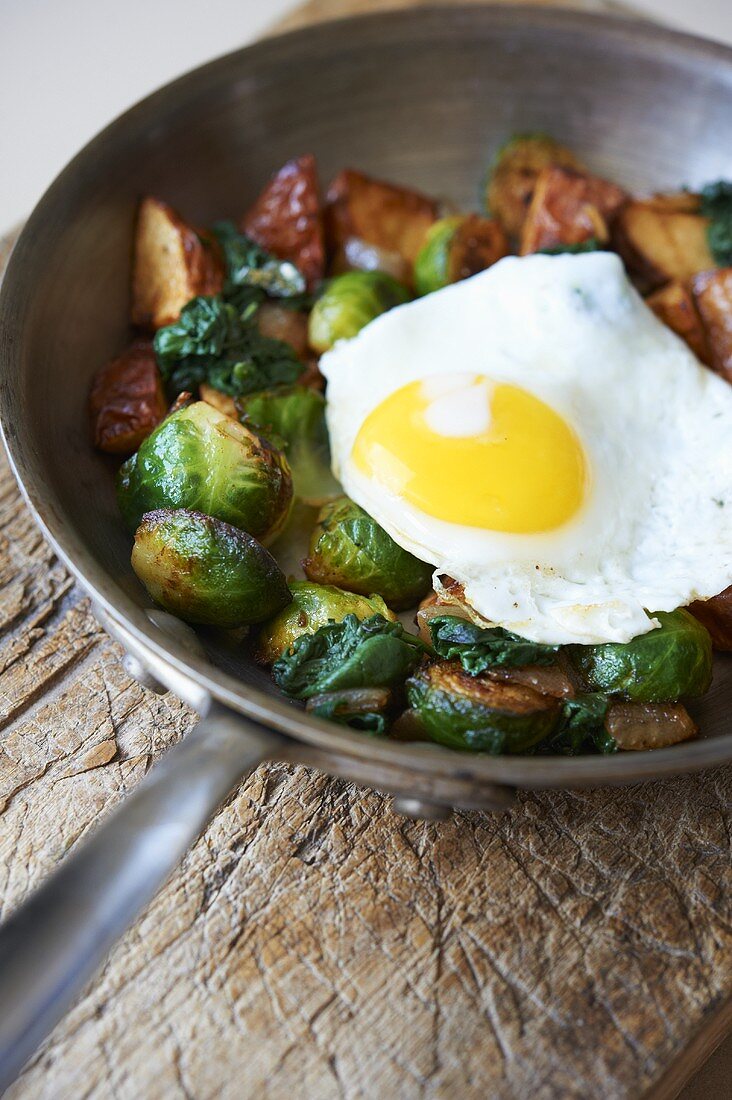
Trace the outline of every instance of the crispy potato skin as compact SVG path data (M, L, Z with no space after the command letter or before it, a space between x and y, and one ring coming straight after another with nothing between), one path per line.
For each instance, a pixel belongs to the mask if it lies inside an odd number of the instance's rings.
M691 283L697 307L706 330L710 351L710 360L712 368L728 381L732 383L732 268L724 268L716 270L710 270L696 275Z
M290 260L303 273L309 290L313 290L323 278L325 267L325 257L323 227L316 162L311 153L289 161L273 176L253 205L241 219L239 229L281 260Z
M675 332L689 347L699 360L707 365L711 365L711 358L707 334L700 315L691 292L685 285L678 281L672 281L652 294L646 299L646 303L661 321Z
M427 229L438 218L438 203L415 191L377 180L351 169L343 169L329 185L326 197L325 216L326 239L334 270L348 269L347 252L349 241L357 240L389 253L398 255L411 267L423 243Z
M167 403L162 382L151 343L145 340L137 340L119 356L100 369L96 374L90 391L89 406L94 446L105 452L121 455L131 455L166 415Z
M185 222L171 206L155 197L147 196L141 202L138 213L135 235L132 282L131 320L133 325L155 329L176 321L185 303L199 295L214 295L222 290L224 276L223 263L214 242L204 242L192 226Z
M717 650L731 652L732 648L732 584L721 593L705 601L697 601L691 604L688 609L707 629L711 635L713 647Z
M510 250L508 238L498 221L471 214L464 218L453 238L450 254L449 270L448 274L451 282L459 281L486 269L499 260L509 254Z
M665 747L694 738L699 730L683 705L678 703L661 703L651 704L618 702L611 704L605 719L606 730L614 737L619 750L630 751L646 751Z
M707 241L708 221L698 212L699 202L698 196L684 194L680 195L661 195L645 201L630 201L620 212L615 225L614 242L627 267L645 290L653 290L670 281L686 283L699 273L715 267Z
M583 172L558 166L549 166L539 173L521 234L520 253L524 255L562 245L578 244L594 238L604 244L609 238L611 223L628 197L620 186Z

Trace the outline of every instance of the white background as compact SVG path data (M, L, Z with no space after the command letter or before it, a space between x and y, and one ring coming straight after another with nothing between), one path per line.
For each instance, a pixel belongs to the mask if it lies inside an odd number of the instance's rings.
M253 40L298 0L0 0L0 233L25 217L52 179L74 153L112 118L151 90L192 67ZM732 40L732 0L635 0L635 6L685 29Z

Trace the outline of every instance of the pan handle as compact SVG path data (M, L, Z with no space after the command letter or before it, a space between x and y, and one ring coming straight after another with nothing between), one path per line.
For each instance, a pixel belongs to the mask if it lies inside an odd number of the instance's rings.
M158 891L223 800L242 777L278 751L280 737L215 704L189 735L170 749L133 792L80 849L0 927L0 1095L14 1079L24 1064L74 1001L115 942Z

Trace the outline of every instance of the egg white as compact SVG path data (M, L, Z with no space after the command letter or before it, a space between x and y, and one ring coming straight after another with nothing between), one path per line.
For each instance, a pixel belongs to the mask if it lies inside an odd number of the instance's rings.
M468 601L483 617L530 639L551 644L625 642L657 625L645 611L665 611L717 594L732 581L732 387L696 361L689 348L653 315L628 281L620 260L611 253L506 258L483 273L386 313L323 356L320 367L327 380L327 415L334 471L348 495L368 511L401 546L463 583ZM584 506L562 527L540 534L507 534L439 521L360 473L350 457L354 441L366 416L390 394L413 381L441 375L469 373L521 386L554 408L578 434L589 462L591 483Z

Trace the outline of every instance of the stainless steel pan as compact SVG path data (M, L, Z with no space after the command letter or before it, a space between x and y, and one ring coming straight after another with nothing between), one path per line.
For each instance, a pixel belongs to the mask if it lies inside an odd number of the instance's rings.
M443 816L450 807L502 809L517 788L635 782L732 761L727 712L732 687L730 663L719 661L714 689L697 710L703 738L671 749L604 758L473 757L430 746L373 741L308 716L276 694L265 673L204 638L204 649L187 629L150 610L129 566L129 539L118 518L112 491L112 467L89 447L84 407L90 376L126 339L131 232L136 201L141 192L160 194L201 223L241 213L274 168L296 153L315 151L325 179L346 164L473 206L490 151L515 130L548 130L577 149L595 169L639 190L697 184L732 173L732 50L640 23L542 9L468 8L412 11L333 23L260 43L207 65L155 93L111 125L76 157L47 192L29 220L11 260L0 299L0 402L5 439L18 480L46 536L91 596L98 618L129 652L128 665L142 680L173 690L203 715L194 733L168 754L124 805L0 931L0 1087L9 1081L71 1001L116 937L155 893L226 793L256 764L267 759L298 761L394 793L396 809L417 816Z

